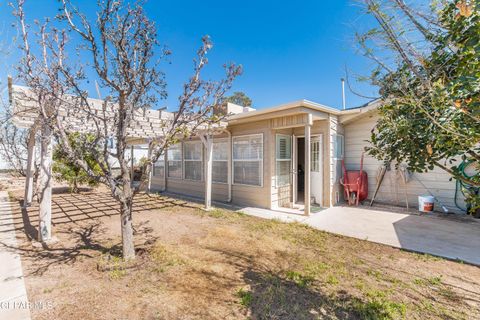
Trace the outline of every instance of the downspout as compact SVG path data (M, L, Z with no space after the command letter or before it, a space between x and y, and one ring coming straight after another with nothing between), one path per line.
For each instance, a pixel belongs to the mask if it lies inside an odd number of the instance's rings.
M232 202L232 151L232 136L231 132L227 129L224 129L224 132L226 132L228 136L228 168L227 181L228 195L227 202L230 203Z

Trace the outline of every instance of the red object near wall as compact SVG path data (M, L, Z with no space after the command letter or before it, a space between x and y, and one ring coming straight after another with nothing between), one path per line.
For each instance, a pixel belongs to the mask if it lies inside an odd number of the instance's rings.
M343 159L342 162L343 176L340 182L344 187L344 195L349 205L358 205L360 201L367 199L368 195L368 177L367 173L363 169L363 160L364 156L362 152L360 167L360 170L348 170L347 172Z
M346 180L348 184L348 188L350 193L355 192L358 199L358 201L362 201L368 198L368 176L365 171L355 170L347 170L346 173Z

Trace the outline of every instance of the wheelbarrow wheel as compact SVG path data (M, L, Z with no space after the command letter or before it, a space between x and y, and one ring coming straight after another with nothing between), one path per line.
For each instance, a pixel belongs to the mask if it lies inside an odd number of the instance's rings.
M351 192L350 196L350 200L349 201L350 205L352 205L356 204L356 200L357 196L356 192Z

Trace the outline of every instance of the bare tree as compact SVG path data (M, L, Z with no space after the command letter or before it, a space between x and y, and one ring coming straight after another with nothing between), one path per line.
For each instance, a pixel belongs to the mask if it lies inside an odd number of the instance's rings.
M179 99L178 110L168 117L160 118L149 138L151 151L142 168L142 184L133 187L127 154L128 138L133 137L131 130L140 116L155 106L156 102L167 95L164 73L160 70L161 62L170 52L158 43L156 25L146 15L140 2L130 5L121 1L99 1L96 20L92 21L68 0L62 0L62 13L58 18L69 30L57 29L47 22L38 26L36 37L41 58L37 58L30 49L29 33L23 9L24 0L19 0L16 11L22 27L24 56L19 71L20 76L33 93L34 99L38 107L38 121L42 123L43 139L48 141L51 129L68 156L92 177L109 186L113 197L119 202L124 260L135 258L132 221L132 208L134 195L140 191L155 162L168 146L183 138L195 135L200 128L211 128L224 118L213 112L214 108L223 103L225 93L230 89L233 81L241 72L241 67L232 64L225 65L226 77L219 81L206 81L201 79L201 74L208 61L206 56L212 45L209 38L205 37L194 61L193 75L187 82ZM95 72L100 85L109 94L99 107L90 101L84 88L87 70ZM92 141L85 141L78 147L71 145L68 138L70 132L81 129L71 123L73 118L84 124L82 129L96 136ZM100 165L102 174L96 174L79 152L79 148L87 149ZM81 60L86 58L88 63L71 63L74 59L67 54L77 51ZM68 37L77 38L81 44L74 48L69 48ZM120 176L114 171L109 160L113 157L120 167ZM109 150L109 142L114 138L115 152Z
M10 170L16 174L23 176L27 175L25 170L27 158L27 141L28 139L26 130L18 128L11 122L10 117L8 114L4 116L5 120L0 128L0 156Z
M25 176L25 170L27 146L27 134L26 130L16 127L11 120L11 111L9 105L8 97L5 93L7 92L7 74L12 71L11 66L6 63L7 59L1 59L2 67L4 74L0 76L0 156L8 168L18 175ZM14 49L16 39L18 34L11 33L11 29L7 28L4 22L0 27L0 33L3 37L0 41L0 54L3 58L7 58Z

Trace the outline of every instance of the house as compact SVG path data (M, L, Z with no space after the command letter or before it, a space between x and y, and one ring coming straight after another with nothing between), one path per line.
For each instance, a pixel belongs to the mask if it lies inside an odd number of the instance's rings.
M312 206L325 207L333 206L343 201L343 189L340 183L342 172L341 162L343 158L348 169L359 169L361 156L367 144L378 117L377 109L381 101L374 101L358 108L340 110L305 100L301 100L261 110L243 107L229 103L225 109L229 115L226 129L213 137L212 177L211 196L213 201L230 202L236 205L272 209L291 208L309 215ZM193 138L170 147L155 165L150 182L150 190L162 191L201 198L205 195L205 178L206 150L200 138ZM411 175L406 185L401 184L395 170L387 172L376 199L380 202L404 205L406 195L410 206L417 206L418 195L433 193L450 211L459 211L455 204L455 181L449 181L450 176L439 168L431 172ZM369 199L374 195L377 173L382 163L366 154L363 167L369 177Z
M239 205L272 209L288 208L304 214L309 214L312 207L331 207L343 201L343 189L340 183L342 172L341 161L345 161L347 169L359 169L360 159L378 119L378 107L381 102L377 100L357 108L341 110L305 100L301 100L270 108L257 110L228 103L223 111L228 114L228 121L217 126L215 135L201 133L191 139L170 147L154 166L148 186L151 191L162 191L201 198L205 198L205 206L209 208L211 200ZM416 206L419 195L432 194L451 211L459 211L459 207L464 206L463 199L457 199L456 182L444 171L437 169L426 173L412 175L406 184L400 183L396 170L388 171L376 199L380 202L404 205L406 197L410 206ZM39 129L36 123L37 113L31 104L29 88L14 85L9 80L9 95L15 116L13 120L16 126L30 129L29 164L35 149L35 134ZM141 145L162 134L161 123L173 117L172 113L159 110L138 110L134 122L127 130L131 145ZM103 112L101 100L88 98L90 108L72 116L67 109L60 111L65 122L75 130L95 130L95 124L90 120L85 122L80 119L90 119L92 114ZM373 196L378 171L382 163L365 154L363 167L369 177L369 199ZM30 203L32 194L31 182L25 187L26 203ZM47 211L51 210L48 196L43 207ZM30 173L27 182L33 178Z

